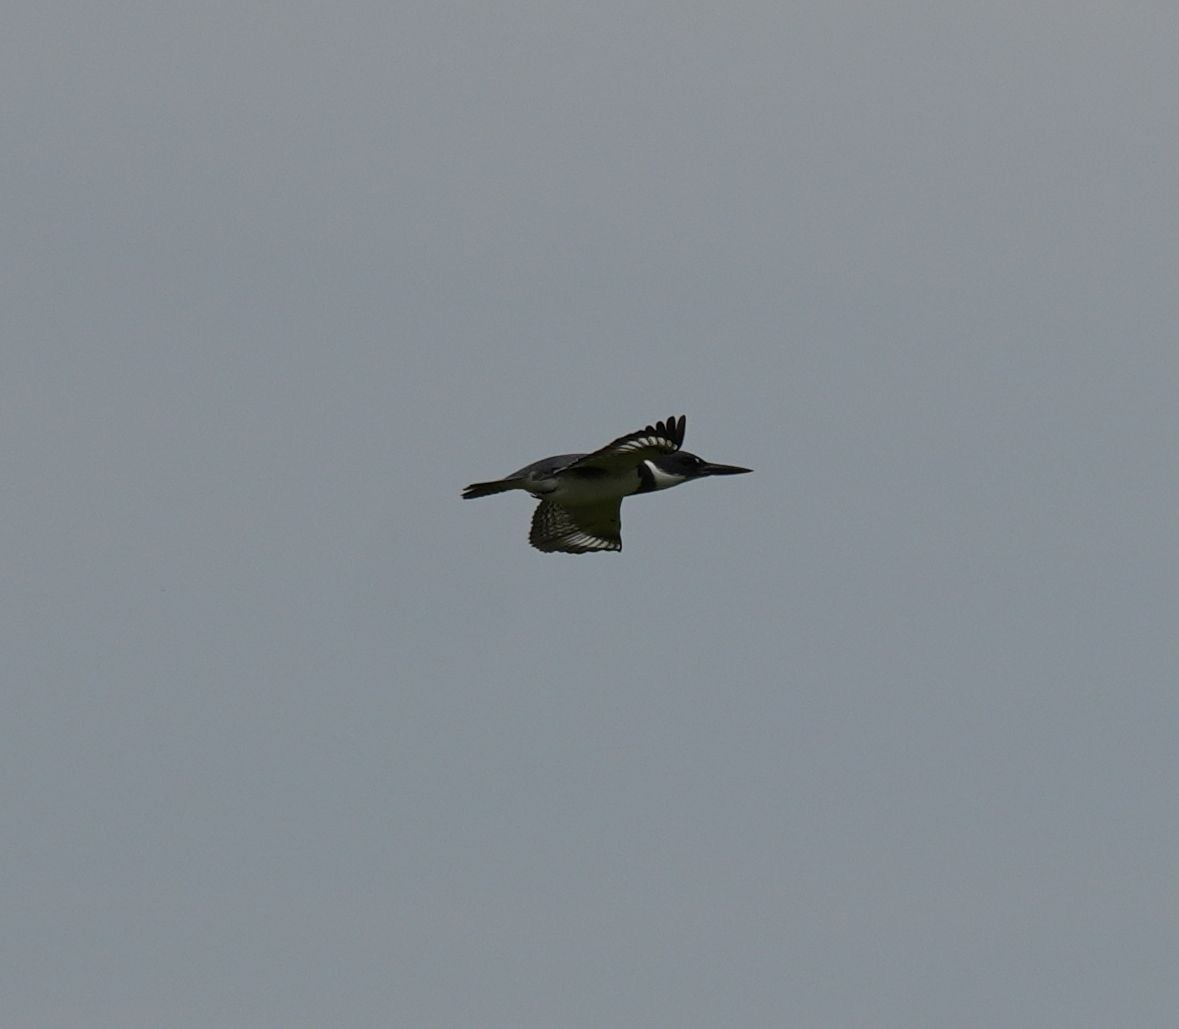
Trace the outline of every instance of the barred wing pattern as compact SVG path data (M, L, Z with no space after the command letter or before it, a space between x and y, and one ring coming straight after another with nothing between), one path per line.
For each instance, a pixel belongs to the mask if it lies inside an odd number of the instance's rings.
M541 501L533 515L529 542L538 550L549 553L556 552L575 554L603 551L618 551L622 550L620 512L621 498L615 498L605 503L567 508L548 501Z
M568 465L567 469L594 468L606 471L616 471L637 467L642 461L679 450L683 444L686 420L681 414L678 418L674 416L618 438L603 448L579 458Z

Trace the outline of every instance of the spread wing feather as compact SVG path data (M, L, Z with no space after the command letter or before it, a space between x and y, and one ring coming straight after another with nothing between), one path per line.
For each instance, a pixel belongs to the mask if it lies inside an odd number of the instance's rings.
M580 457L569 464L566 468L595 468L607 471L615 471L638 466L642 461L679 450L683 443L686 417L674 416L618 438L599 450Z
M534 512L529 539L531 544L540 551L577 554L602 551L618 551L622 549L620 514L621 498L615 498L601 504L567 508L550 501L542 501Z

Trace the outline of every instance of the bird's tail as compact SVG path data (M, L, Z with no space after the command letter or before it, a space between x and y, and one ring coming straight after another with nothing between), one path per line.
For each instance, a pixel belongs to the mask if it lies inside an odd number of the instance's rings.
M525 488L524 480L517 478L509 478L488 482L470 484L465 488L462 495L464 499L473 499L488 496L515 489Z

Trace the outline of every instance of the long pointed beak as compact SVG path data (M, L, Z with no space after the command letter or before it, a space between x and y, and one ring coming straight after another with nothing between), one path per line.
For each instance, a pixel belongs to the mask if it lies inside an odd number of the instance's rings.
M702 467L698 469L698 474L702 476L719 475L731 475L747 473L753 471L747 468L736 466L710 463L706 463Z

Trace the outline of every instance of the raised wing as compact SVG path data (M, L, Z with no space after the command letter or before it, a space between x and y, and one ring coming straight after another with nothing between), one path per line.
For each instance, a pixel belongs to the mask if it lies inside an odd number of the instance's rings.
M644 460L677 451L683 445L686 417L674 416L621 437L595 452L585 455L570 463L567 468L596 468L606 471L615 471L636 467Z
M618 551L622 549L620 515L621 498L615 498L601 504L566 508L549 501L542 501L534 512L530 534L530 543L538 550L549 553L558 552L577 554L602 551Z

